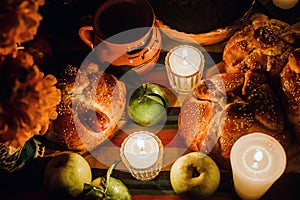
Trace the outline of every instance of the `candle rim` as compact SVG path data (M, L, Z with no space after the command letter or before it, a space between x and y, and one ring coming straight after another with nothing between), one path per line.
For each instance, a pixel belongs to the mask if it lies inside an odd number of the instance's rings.
M280 148L276 152L281 154L282 156L282 163L278 162L276 163L280 163L281 168L277 167L276 166L276 171L270 175L266 177L265 175L264 177L257 179L257 177L256 176L252 174L248 174L244 173L241 169L241 167L235 167L234 170L238 170L238 174L243 177L249 180L256 182L267 181L271 179L272 180L277 180L284 172L286 168L287 160L286 152L282 145L281 145L277 139L267 134L260 132L254 132L246 135L241 136L234 144L231 150L230 157L231 163L233 163L237 164L238 163L233 161L234 149L235 151L238 146L236 145L241 145L241 143L236 143L239 139L239 142L244 142L244 140L250 137L254 139L258 137L254 136L264 137L262 138L266 140L264 141L271 141L273 145L276 145L276 148ZM258 174L257 172L256 175Z
M149 141L152 140L150 141L155 141L154 146L155 144L155 149L156 147L158 151L157 151L158 153L160 146L159 148L159 143L152 135L148 135L147 133L147 135L137 136L137 134L135 134L131 136L128 136L128 139L125 141L124 139L124 152L126 152L125 150L127 146L125 146L129 143L127 142L132 140L137 141L144 140L144 141L149 139ZM126 153L134 153L132 152L126 151L128 152ZM138 134L140 134L139 132ZM138 143L137 144L138 146Z
M124 140L121 145L120 151L120 155L123 162L127 167L130 170L128 171L137 170L148 170L162 161L163 157L163 145L161 141L158 136L151 132L147 131L135 131L137 132L130 133ZM132 166L132 165L128 160L125 155L125 153L124 149L126 144L128 140L140 133L144 133L148 134L148 136L155 140L157 145L158 145L158 151L155 151L156 154L157 152L157 157L155 162L150 166L143 168L139 168L135 166Z
M176 46L170 50L167 54L165 58L165 66L169 68L169 72L178 77L183 78L189 78L195 76L197 74L201 74L202 77L204 65L205 61L203 53L197 48L191 45L186 45L186 44L184 45L180 45ZM197 71L196 69L196 72L189 75L182 75L178 74L173 71L172 72L171 66L169 61L170 57L174 51L182 47L187 47L193 49L198 53L200 57L200 61L199 66ZM199 73L200 72L202 73Z

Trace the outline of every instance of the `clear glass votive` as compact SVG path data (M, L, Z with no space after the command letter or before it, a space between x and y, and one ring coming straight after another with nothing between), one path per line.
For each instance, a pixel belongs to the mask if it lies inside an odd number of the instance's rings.
M265 193L278 178L282 175L285 170L286 166L286 155L285 151L279 142L273 137L263 133L253 133L240 137L234 144L231 150L230 158L232 170L234 186L235 190L239 197L245 200L254 200L258 199L264 195Z
M122 161L132 175L134 177L139 180L146 181L154 179L158 175L161 170L163 159L163 146L161 140L154 134L150 132L146 131L138 131L128 135L128 137L124 139L123 143L121 145L120 154Z
M191 92L195 86L202 77L205 60L203 55L201 51L197 48L193 46L189 45L179 45L170 50L167 55L165 59L165 64L169 82L173 90L174 90L178 93L186 94Z

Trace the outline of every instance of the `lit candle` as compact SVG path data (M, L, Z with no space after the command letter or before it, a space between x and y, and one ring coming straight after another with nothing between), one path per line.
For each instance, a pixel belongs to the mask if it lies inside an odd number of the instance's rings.
M200 50L193 46L187 45L180 45L170 50L166 57L165 62L167 72L169 81L172 88L179 93L187 93L191 92L193 88L202 77L203 70L204 64L204 57Z
M123 142L121 146L121 152L120 152L122 160L134 177L140 180L150 180L157 176L161 168L162 162L163 151L163 147L161 142L159 138L154 134L147 131L139 131L129 135Z
M274 138L268 135L261 133L252 133L241 137L234 144L231 150L230 158L233 176L234 186L236 192L242 199L249 200L259 199L282 174L285 170L286 166L286 156L285 151L279 142Z
M124 149L124 154L126 158L131 165L132 167L141 169L150 167L157 161L158 157L159 150L159 146L157 142L152 136L145 132L140 132L138 133L133 135L129 138L125 144Z
M272 0L275 5L280 8L285 9L290 9L295 6L298 2L298 0Z

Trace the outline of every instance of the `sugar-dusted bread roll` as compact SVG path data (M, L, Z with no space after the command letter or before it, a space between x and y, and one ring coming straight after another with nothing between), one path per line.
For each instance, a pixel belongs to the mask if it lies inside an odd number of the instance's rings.
M274 136L277 139L286 147L288 146L288 136L284 130L284 116L279 99L276 94L266 82L266 76L260 72L248 71L245 74L241 73L227 73L219 74L201 81L196 87L192 95L186 99L182 106L179 121L179 127L180 133L185 140L187 145L194 151L201 151L211 155L221 167L229 168L229 159L231 148L235 141L243 135L258 131Z
M68 66L60 80L59 78L58 86L62 92L62 100L58 108L58 118L52 123L46 136L49 139L66 147L66 149L83 151L90 150L96 147L107 139L112 137L117 124L121 117L125 108L126 100L126 91L125 84L112 75L99 70L98 66L95 64L91 64L83 71L72 66Z
M223 60L225 63L225 71L228 73L244 72L248 70L259 69L267 73L272 76L275 76L279 74L287 61L289 53L293 50L297 40L297 35L293 28L288 24L282 21L275 19L270 19L265 15L257 13L252 16L250 21L251 23L233 35L225 46L223 54Z
M289 59L287 64L286 65L283 69L280 75L283 94L284 108L285 109L287 118L295 132L297 137L297 142L300 143L300 48L296 48L289 56Z

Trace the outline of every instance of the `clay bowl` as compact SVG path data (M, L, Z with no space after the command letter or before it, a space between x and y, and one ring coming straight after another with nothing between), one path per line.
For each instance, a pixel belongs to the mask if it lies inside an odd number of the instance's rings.
M174 40L182 42L195 42L202 45L210 45L219 43L229 38L232 34L246 23L252 10L255 0L211 0L176 0L178 1L166 0L156 1L152 0L150 3L154 10L156 17L156 24L165 35Z

